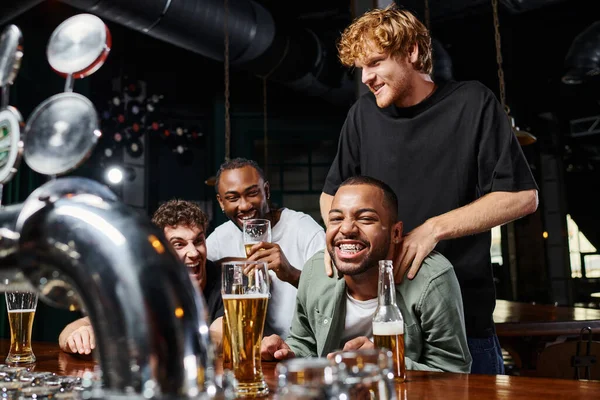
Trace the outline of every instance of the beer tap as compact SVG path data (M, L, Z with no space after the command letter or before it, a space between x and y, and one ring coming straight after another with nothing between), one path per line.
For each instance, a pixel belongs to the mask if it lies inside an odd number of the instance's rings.
M219 395L214 380L214 352L206 319L206 304L200 293L193 285L184 266L171 249L162 232L146 218L123 203L104 185L84 178L68 177L49 181L34 191L23 204L0 209L0 271L21 271L27 281L39 294L40 300L54 306L82 310L89 316L96 335L95 357L99 359L103 379L102 398L129 396L133 398L209 398Z

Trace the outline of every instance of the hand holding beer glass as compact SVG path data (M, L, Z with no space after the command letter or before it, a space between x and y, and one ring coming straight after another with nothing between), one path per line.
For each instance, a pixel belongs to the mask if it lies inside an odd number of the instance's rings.
M5 295L10 327L11 341L10 349L6 359L6 363L13 364L19 364L34 363L36 359L31 346L31 339L32 329L38 298L36 293L16 291L14 292L6 292Z
M251 219L243 221L243 240L246 257L251 256L251 248L256 244L262 242L266 242L270 243L272 241L271 224L268 219Z
M266 316L269 294L269 288L268 271L266 262L256 261L235 261L223 263L222 268L222 296L229 337L231 345L232 366L236 380L235 395L245 397L255 397L266 396L269 391L262 372L260 350Z

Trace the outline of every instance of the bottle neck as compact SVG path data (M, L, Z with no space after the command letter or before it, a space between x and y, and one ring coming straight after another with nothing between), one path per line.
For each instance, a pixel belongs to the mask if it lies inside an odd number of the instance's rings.
M396 294L394 281L393 276L393 266L391 262L387 262L380 265L379 270L378 302L378 305L383 306L392 305L396 305Z

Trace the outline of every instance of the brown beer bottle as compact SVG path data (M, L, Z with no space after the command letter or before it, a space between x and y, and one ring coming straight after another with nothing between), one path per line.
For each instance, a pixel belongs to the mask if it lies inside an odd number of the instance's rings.
M396 303L396 293L393 275L393 264L391 260L379 260L379 267L378 296L378 305L373 317L373 336L375 347L390 350L393 355L393 373L396 381L400 382L404 382L406 378L406 373L404 351L404 324L402 315L399 308Z

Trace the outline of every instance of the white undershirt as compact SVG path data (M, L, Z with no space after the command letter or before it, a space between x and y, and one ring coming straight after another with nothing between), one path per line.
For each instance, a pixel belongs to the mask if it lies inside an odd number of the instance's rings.
M357 300L351 296L350 296L346 290L346 306L345 327L342 339L342 344L343 344L352 339L361 336L366 336L372 340L372 319L378 304L378 299L376 298L364 301Z

